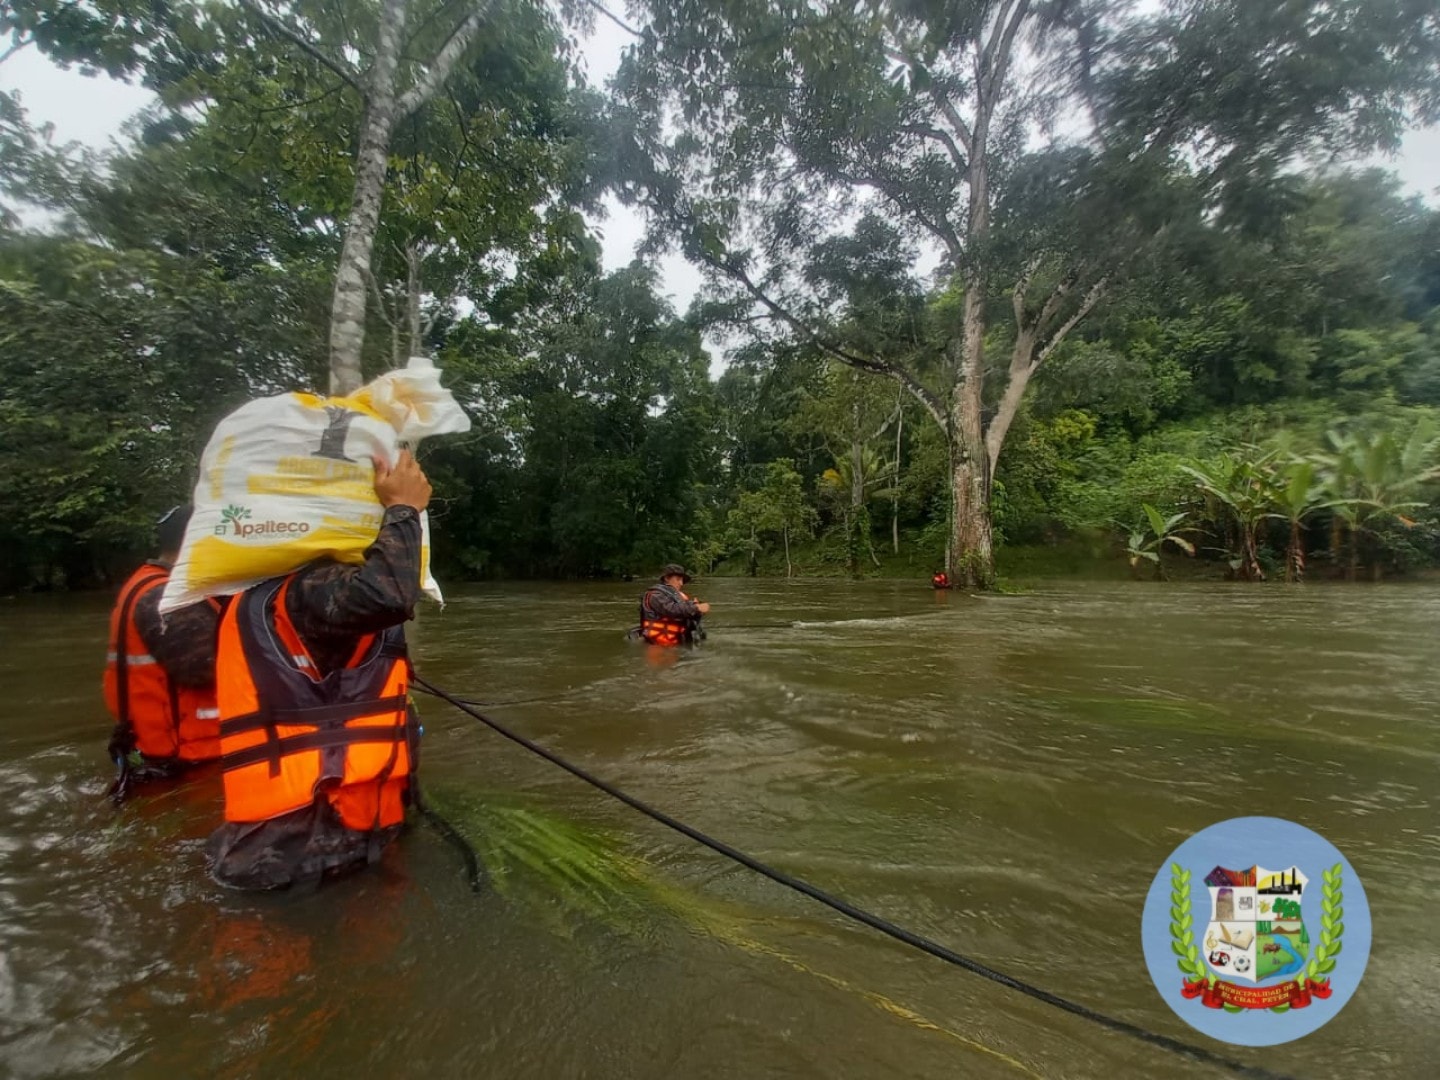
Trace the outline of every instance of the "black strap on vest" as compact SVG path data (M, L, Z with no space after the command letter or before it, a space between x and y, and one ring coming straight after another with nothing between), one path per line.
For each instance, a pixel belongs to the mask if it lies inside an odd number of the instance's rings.
M388 676L390 660L409 659L402 632L397 627L382 632L372 653L354 665L336 669L317 680L288 664L289 649L279 641L270 609L281 602L280 593L286 578L275 578L241 595L235 614L242 652L254 683L258 708L252 713L221 720L221 737L257 730L265 731L265 742L221 756L221 768L225 772L268 761L270 777L279 777L283 756L313 750L334 752L358 743L396 742L406 738L406 725L345 727L352 720L391 712L405 716L408 702L406 693L379 698ZM312 727L318 730L299 735L280 737L280 726ZM334 701L337 696L350 696L352 701Z
M263 761L269 761L269 774L273 777L280 775L280 758L289 754L312 750L338 749L358 743L386 742L405 737L406 725L345 727L347 721L386 712L399 712L407 707L408 695L401 694L375 700L293 709L260 710L221 722L221 737L257 730L266 731L266 741L222 756L221 765L223 772L238 769ZM320 730L300 735L281 737L277 729L280 725L314 727Z
M395 743L406 738L406 724L331 729L280 738L276 737L274 727L269 728L270 736L266 742L224 755L221 759L222 771L231 771L269 760L271 767L271 775L278 775L280 759L288 755L307 751L339 748L361 743Z
M222 721L220 728L222 737L274 726L302 726L325 727L341 725L353 719L385 712L398 711L406 707L409 698L404 693L375 700L300 708L260 710Z

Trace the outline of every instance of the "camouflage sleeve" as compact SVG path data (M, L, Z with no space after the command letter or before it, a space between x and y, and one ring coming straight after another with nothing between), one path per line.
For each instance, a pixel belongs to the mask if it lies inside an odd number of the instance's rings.
M367 550L361 566L324 562L299 573L290 587L288 609L297 630L305 641L332 640L381 631L411 619L420 595L421 577L421 528L418 514L412 507L398 506L387 509L376 539Z
M678 619L692 619L698 617L700 613L697 603L683 598L668 588L657 587L647 593L642 604L656 615L667 618Z
M154 657L174 684L193 689L209 689L215 682L216 645L219 615L214 605L206 600L169 613L162 621L158 608L163 589L157 587L148 590L135 605L134 618L139 635L149 654Z

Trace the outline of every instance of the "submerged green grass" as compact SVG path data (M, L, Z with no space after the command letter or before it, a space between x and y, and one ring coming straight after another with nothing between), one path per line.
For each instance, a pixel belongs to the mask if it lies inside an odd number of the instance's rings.
M1040 1074L1010 1055L935 1022L879 992L858 987L843 978L810 966L798 957L761 939L768 920L746 915L662 878L648 862L626 851L621 837L601 829L585 826L502 795L439 789L429 792L430 804L472 843L484 866L496 892L541 914L551 930L572 937L578 917L599 921L611 930L651 938L666 918L727 944L780 963L858 997L895 1018L1039 1079Z

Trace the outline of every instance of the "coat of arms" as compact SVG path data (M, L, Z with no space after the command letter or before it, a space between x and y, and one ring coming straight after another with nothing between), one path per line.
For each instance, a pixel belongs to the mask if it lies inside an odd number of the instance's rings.
M1172 948L1186 977L1183 992L1186 998L1199 998L1204 1006L1236 1012L1249 1008L1282 1011L1310 1006L1312 997L1330 997L1328 974L1334 967L1344 929L1340 864L1325 872L1318 905L1310 907L1312 921L1318 914L1319 940L1313 941L1305 920L1305 899L1311 880L1296 866L1275 870L1257 866L1238 870L1217 866L1203 878L1210 895L1209 921L1202 941L1195 942L1190 899L1191 871L1172 865Z

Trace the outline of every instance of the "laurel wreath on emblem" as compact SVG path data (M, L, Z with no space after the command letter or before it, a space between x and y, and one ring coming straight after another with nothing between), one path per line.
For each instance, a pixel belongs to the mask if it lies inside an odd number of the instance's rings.
M1340 954L1344 928L1343 915L1342 864L1338 864L1323 873L1320 943L1312 953L1306 971L1306 978L1313 982L1319 981L1318 976L1329 973L1335 966L1334 957Z
M1193 936L1190 891L1191 872L1172 863L1171 924L1172 951L1178 956L1177 966L1182 973L1197 979L1203 979L1214 985L1219 979L1210 972L1201 958Z
M1335 957L1342 951L1343 921L1343 864L1338 864L1323 872L1319 942L1312 951L1304 972L1295 982L1302 991L1307 981L1318 987L1325 987L1329 981L1322 978L1336 967ZM1170 925L1172 951L1178 956L1177 966L1182 973L1197 981L1203 981L1213 988L1220 980L1206 965L1194 940L1190 892L1191 873L1172 862L1171 920ZM1288 1003L1272 1007L1272 1012L1284 1012L1292 1008ZM1241 1007L1225 1003L1224 1008L1231 1012L1241 1012Z

